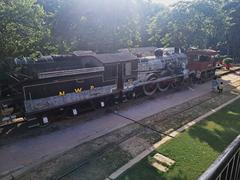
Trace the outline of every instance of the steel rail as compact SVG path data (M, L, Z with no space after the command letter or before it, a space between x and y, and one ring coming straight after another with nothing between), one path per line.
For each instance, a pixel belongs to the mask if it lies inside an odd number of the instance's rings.
M113 114L128 120L134 122L134 123L144 127L145 128L149 129L161 135L167 136L171 138L176 138L172 136L163 132L153 128L149 126L139 122L138 121L128 117L121 114L116 111L111 112L113 113Z

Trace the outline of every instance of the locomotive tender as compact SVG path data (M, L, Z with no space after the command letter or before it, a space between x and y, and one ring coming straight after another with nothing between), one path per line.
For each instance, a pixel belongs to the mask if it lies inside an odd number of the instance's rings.
M151 96L157 91L166 91L170 86L174 87L182 83L192 81L196 79L206 80L215 74L215 66L213 58L218 52L210 50L191 50L185 54L178 49L174 48L169 48L165 49L157 49L152 51L152 56L145 56L138 52L136 53L123 50L117 53L109 54L96 54L90 51L86 52L79 51L66 55L55 55L42 57L35 61L23 59L15 59L15 63L22 69L9 75L11 79L6 86L12 90L7 93L2 91L2 96L0 100L1 109L0 120L10 120L16 116L11 116L18 110L26 117L32 117L37 116L43 118L44 122L47 122L47 115L50 110L54 110L70 106L73 107L73 114L76 115L79 109L77 109L79 104L89 102L103 107L111 101L119 100L126 96L128 98L135 97L137 93L142 92L146 95ZM16 92L11 94L11 98L8 97L10 92ZM12 101L14 108L10 105Z

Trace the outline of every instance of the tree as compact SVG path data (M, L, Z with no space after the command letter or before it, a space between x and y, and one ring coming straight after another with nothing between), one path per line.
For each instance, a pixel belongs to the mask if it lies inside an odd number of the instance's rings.
M230 2L225 4L224 9L228 17L229 27L227 30L227 40L228 50L228 54L234 57L235 59L240 57L240 39L239 35L240 29L240 2L238 1L232 1Z
M139 20L138 14L136 10L136 0L119 0L117 4L115 1L109 0L105 0L101 1L97 0L71 0L67 1L57 1L59 2L57 10L51 10L51 12L54 12L54 17L52 23L52 29L54 38L60 47L62 52L66 48L70 51L82 49L90 50L89 49L99 52L107 52L114 51L122 47L133 46L139 43L140 39L138 27ZM48 9L52 9L52 8L44 6Z
M0 2L0 28L1 26L0 33L0 59L2 60L6 58L6 57L27 56L43 49L44 49L43 44L40 45L39 43L50 35L49 31L45 24L45 14L44 10L41 6L37 4L35 0L5 0Z
M167 11L160 13L153 19L151 24L149 28L149 31L152 36L152 40L159 41L165 46L172 46L179 47L188 48L192 46L202 48L212 47L216 47L217 43L224 40L225 25L224 16L214 4L208 1L200 1L196 0L192 2L186 1L181 1L175 4L172 8Z
M210 47L214 48L227 49L229 53L236 57L239 56L240 41L237 35L239 31L239 14L240 6L238 1L206 0L181 1L170 7L165 7L150 0L120 0L116 1L110 0L18 0L2 0L0 3L0 55L1 61L7 57L26 56L35 56L38 54L65 53L76 50L92 50L98 52L113 52L120 48L134 47L139 46L171 46L185 48L193 46L201 48L206 48Z
M152 39L151 41L151 36L149 32L149 27L152 20L158 13L164 12L164 11L168 8L159 3L155 3L149 0L137 0L137 12L139 15L139 24L138 22L139 27L139 31L141 38L141 43L138 45L145 46L159 45L159 43L153 40L155 39Z

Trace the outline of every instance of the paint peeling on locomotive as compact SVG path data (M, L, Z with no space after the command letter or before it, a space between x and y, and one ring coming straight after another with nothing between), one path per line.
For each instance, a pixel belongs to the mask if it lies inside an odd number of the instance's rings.
M162 50L163 52L162 56L154 56L144 57L139 59L138 68L138 79L141 81L145 81L149 80L147 79L149 74L154 74L159 78L173 75L182 74L186 71L188 61L187 57L184 53L178 52L180 53L169 51L169 47L168 49Z
M30 114L70 105L111 95L119 92L119 90L130 90L128 83L130 79L133 81L137 79L137 72L135 71L137 67L137 58L129 53L116 53L114 54L88 54L68 55L60 58L55 56L49 57L42 62L26 64L26 68L29 75L32 74L35 78L35 80L23 86L25 110L27 114Z

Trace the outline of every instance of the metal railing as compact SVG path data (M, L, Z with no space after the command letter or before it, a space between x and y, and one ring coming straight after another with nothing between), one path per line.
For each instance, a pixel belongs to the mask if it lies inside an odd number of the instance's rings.
M239 180L240 178L240 134L227 148L220 156L209 168L205 173L200 176L199 180Z

